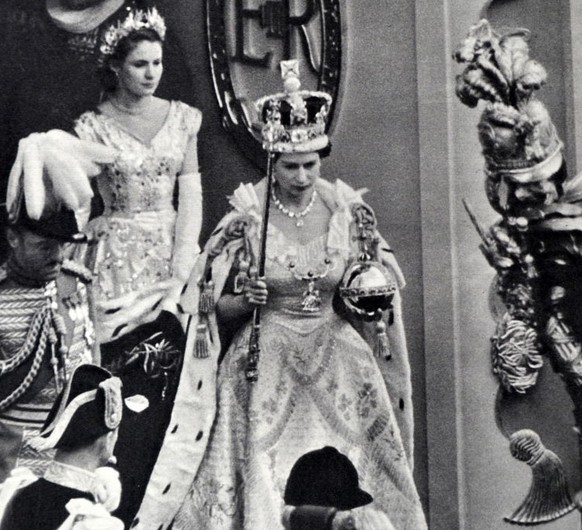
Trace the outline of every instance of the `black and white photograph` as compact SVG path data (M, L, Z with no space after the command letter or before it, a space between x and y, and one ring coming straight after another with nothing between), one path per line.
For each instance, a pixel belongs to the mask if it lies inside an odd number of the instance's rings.
M0 530L508 530L519 527L553 530L582 530L582 2L573 0L0 0Z

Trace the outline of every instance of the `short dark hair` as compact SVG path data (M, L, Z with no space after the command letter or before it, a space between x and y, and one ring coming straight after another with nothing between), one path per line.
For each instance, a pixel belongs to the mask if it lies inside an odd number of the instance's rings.
M98 71L100 78L101 84L106 92L111 92L117 87L117 78L113 70L112 66L120 65L127 58L131 51L135 49L139 43L146 41L149 42L158 42L163 45L163 40L156 30L150 28L143 28L133 31L126 36L121 38L114 51L111 55L107 57L104 64Z

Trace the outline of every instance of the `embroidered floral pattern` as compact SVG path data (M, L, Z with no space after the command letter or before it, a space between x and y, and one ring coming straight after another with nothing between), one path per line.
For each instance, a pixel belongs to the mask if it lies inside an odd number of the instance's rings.
M251 384L245 378L251 323L242 327L233 339L219 369L217 414L207 449L191 489L192 495L183 505L174 523L174 530L213 528L223 530L282 529L281 516L285 483L291 468L300 456L311 450L330 444L351 458L360 473L362 487L372 494L378 506L395 517L393 523L398 528L426 528L388 393L372 351L356 330L333 311L332 300L345 268L344 248L338 238L330 251L330 238L323 237L303 247L293 244L280 232L270 229L266 267L269 289L269 302L262 312L260 342L259 379ZM321 312L309 315L300 310L304 287L301 281L291 274L287 266L290 257L303 268L321 262L326 255L333 261L333 268L318 283L321 299ZM237 210L247 212L252 210L240 208L241 204L254 204L251 189L239 189ZM225 494L231 491L230 503L215 493L217 489ZM339 221L335 235L342 233Z
M343 416L346 421L350 421L351 419L350 409L353 403L353 400L348 398L345 393L340 396L338 405L338 409L343 413Z
M95 267L96 280L95 285L101 298L111 298L130 292L134 292L170 277L171 271L171 246L172 236L171 227L165 226L156 222L158 215L150 219L142 218L142 227L133 221L122 219L101 220L97 219L93 226L97 231L95 235L99 239L100 251L97 255Z
M98 242L94 263L89 264L97 276L96 286L98 299L109 299L150 286L171 276L172 251L176 214L173 204L174 192L177 176L181 171L187 145L192 135L197 133L201 118L198 111L179 102L171 102L168 116L163 126L148 145L127 131L112 118L102 113L88 112L80 117L75 128L81 138L99 142L115 148L119 154L113 164L107 166L96 182L105 205L105 214L89 222L86 229Z
M371 411L377 407L377 398L378 394L377 390L373 388L372 384L368 383L364 383L363 387L358 392L358 411L359 415L365 418L369 416Z

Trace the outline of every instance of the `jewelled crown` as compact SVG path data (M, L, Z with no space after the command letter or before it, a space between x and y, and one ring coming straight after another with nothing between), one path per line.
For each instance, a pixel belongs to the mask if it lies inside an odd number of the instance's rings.
M329 142L326 132L326 121L332 102L331 96L325 92L317 91L300 90L299 67L297 60L281 61L281 70L284 87L284 92L272 95L265 96L256 101L255 105L262 124L261 129L264 149L270 152L288 153L317 151L327 146Z
M130 11L128 16L123 20L114 25L110 26L103 36L103 42L100 48L102 56L106 57L113 54L121 39L128 36L131 32L147 28L153 30L159 35L160 39L164 40L166 32L166 26L164 20L155 7L147 10L141 10L139 9Z
M500 174L517 183L524 184L548 179L560 169L563 159L562 154L563 146L548 112L543 103L536 99L535 93L546 82L547 74L543 66L536 61L529 58L528 31L524 29L514 29L501 34L494 31L487 20L482 20L472 27L453 56L455 60L466 65L464 71L457 78L456 93L462 103L474 109L481 99L486 105L478 125L479 135L487 170L492 173Z

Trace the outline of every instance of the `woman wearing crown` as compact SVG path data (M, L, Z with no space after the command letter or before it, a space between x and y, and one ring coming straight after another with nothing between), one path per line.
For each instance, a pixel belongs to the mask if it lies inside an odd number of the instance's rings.
M95 181L105 206L104 214L89 222L86 231L96 244L90 255L83 256L96 273L96 295L104 310L100 332L102 340L114 338L129 331L141 322L153 319L152 306L176 312L176 296L189 276L199 251L198 240L202 216L202 194L197 156L197 135L201 121L201 112L181 102L161 99L154 96L163 72L163 44L166 28L162 18L154 8L148 11L130 10L126 19L111 27L105 34L101 48L103 65L101 70L105 97L96 110L84 113L76 122L75 131L82 138L116 148L117 157ZM178 206L176 211L173 205L176 185L178 189Z
M393 255L384 242L374 254L385 264L375 263L391 296L395 294L392 319L376 322L378 336L370 335L370 344L382 338L389 342L391 361L384 341L381 357L374 357L373 349L343 315L339 315L333 300L345 271L361 252L359 237L377 236L373 215L359 193L341 181L331 183L320 178L321 158L329 151L324 122L332 100L326 93L300 91L294 64L285 66L286 93L264 98L256 104L262 114L264 146L274 157L274 175L266 251L265 279L257 277L261 216L267 183L241 185L230 200L233 210L222 219L196 265L180 304L192 315L184 364L172 419L134 528L165 528L175 515L174 530L199 529L282 529L283 491L291 467L303 453L329 445L350 456L362 478L362 487L372 494L376 507L388 515L396 528L418 530L427 527L412 476L412 410L408 362L396 284L403 286L402 276ZM249 342L253 328L251 316L255 307L262 307L258 359L249 357ZM221 364L217 366L221 350L227 350Z

